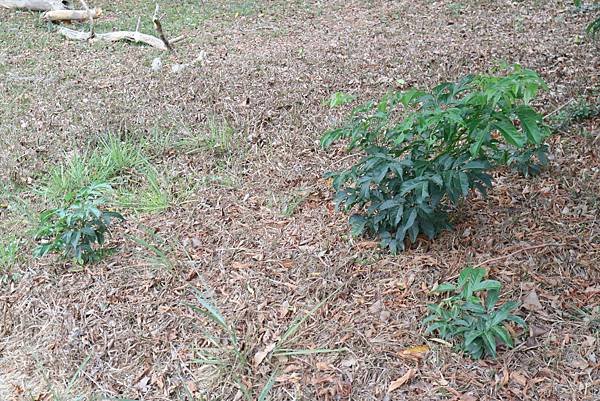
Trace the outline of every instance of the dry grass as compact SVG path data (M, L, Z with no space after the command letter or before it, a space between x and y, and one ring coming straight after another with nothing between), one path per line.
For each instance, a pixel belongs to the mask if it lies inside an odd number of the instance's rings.
M332 211L330 189L321 177L344 153L320 151L316 142L323 131L339 122L346 110L331 111L321 103L334 91L347 91L366 101L399 84L426 86L472 72L485 71L499 61L518 62L541 73L551 87L539 103L549 113L579 94L593 100L600 78L599 44L580 38L592 14L576 13L567 1L294 1L239 1L235 3L211 1L162 4L166 34L187 36L172 56L139 46L65 42L29 13L0 10L0 190L0 236L23 238L10 280L0 280L0 400L65 400L83 399L192 400L244 399L239 389L245 386L255 398L276 371L272 400L479 400L595 400L599 398L600 174L599 118L588 120L555 135L550 142L552 164L541 176L527 180L507 171L497 172L497 185L487 199L473 199L460 211L455 231L396 256L380 252L369 240L349 240L345 216ZM122 250L104 262L76 273L57 259L32 260L30 231L44 203L36 191L47 182L50 170L78 152L94 151L109 132L143 146L144 155L158 173L167 202L159 211L128 209L129 222L113 238ZM505 298L520 299L535 288L544 309L537 312L521 311L531 328L517 348L492 361L472 361L423 336L420 324L433 284L448 280L467 264L483 264L506 288ZM153 2L137 1L91 2L107 11L97 30L134 26L138 15L150 18ZM195 313L185 304L196 303L191 287L205 291L238 336L241 359L231 358L225 333L210 320ZM345 349L340 352L267 357L258 367L253 364L255 354L277 342L298 316L308 316L286 347L304 350ZM131 169L122 190L147 189L147 176ZM212 144L215 120L232 127L225 146ZM386 394L389 382L415 368L413 380L391 394ZM210 348L226 365L206 366L193 362ZM430 350L420 358L407 358L399 352L423 344ZM190 63L205 51L205 59L173 73L172 65ZM154 71L150 68L153 58L162 57L163 69ZM335 293L320 309L308 314L320 302Z

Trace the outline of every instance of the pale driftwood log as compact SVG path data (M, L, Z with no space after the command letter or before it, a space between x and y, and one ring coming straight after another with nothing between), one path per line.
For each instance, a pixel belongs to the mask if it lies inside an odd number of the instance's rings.
M102 8L93 8L88 11L84 10L58 10L48 11L42 14L41 18L47 21L55 22L64 21L87 21L90 17L95 19L99 17L102 13Z
M21 9L35 11L40 11L63 10L68 9L70 5L70 2L65 0L0 0L0 7L11 9Z
M111 42L122 41L128 41L136 43L143 43L162 50L168 50L164 42L160 39L154 36L138 32L126 31L118 31L106 33L96 33L94 37L90 38L89 32L84 32L71 29L64 27L58 27L58 33L68 39L75 40L84 41L88 40L93 41L99 40Z

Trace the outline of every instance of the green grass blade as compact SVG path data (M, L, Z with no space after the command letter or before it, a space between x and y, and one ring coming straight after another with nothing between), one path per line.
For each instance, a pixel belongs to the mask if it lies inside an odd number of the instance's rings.
M318 354L337 353L347 352L348 350L347 348L327 349L321 348L319 349L281 349L273 351L273 356L298 356Z
M339 293L340 289L338 289L320 302L311 310L307 313L305 315L296 317L288 329L281 337L278 343L278 346L283 344L297 333L299 329L304 322L324 305L331 299Z
M269 394L275 383L277 376L277 371L274 371L269 378L267 382L261 391L258 397L257 401L266 401L268 398Z

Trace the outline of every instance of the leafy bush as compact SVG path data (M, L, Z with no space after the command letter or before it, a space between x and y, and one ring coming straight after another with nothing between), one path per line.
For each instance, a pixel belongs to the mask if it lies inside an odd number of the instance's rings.
M403 92L388 93L378 102L372 101L354 110L347 126L327 132L320 141L324 148L341 139L349 139L348 150L360 150L367 155L349 169L328 174L336 191L336 203L346 211L356 210L350 219L353 235L359 235L368 232L378 235L382 244L393 252L404 249L407 236L413 244L421 233L433 238L441 231L450 227L447 211L449 204L456 204L474 188L484 194L493 182L488 171L498 166L510 165L529 175L539 170L537 163L546 163L546 149L543 143L550 131L530 104L540 89L546 88L545 82L533 71L516 66L504 76L479 75L466 77L455 83L441 83L429 93L413 89Z
M93 184L65 197L65 201L68 206L49 210L42 213L40 219L40 225L35 238L43 241L36 249L34 255L39 258L49 253L62 253L64 257L74 259L77 263L82 264L96 261L102 258L107 251L101 248L105 242L106 235L113 220L124 220L123 216L116 212L103 210L102 207L106 201L105 194L112 190L108 184L103 183L99 184Z
M526 325L523 319L510 313L519 305L513 301L507 302L497 309L496 306L502 285L496 280L482 280L485 275L485 270L477 268L467 268L462 271L456 284L445 283L438 286L433 292L440 293L450 292L456 294L445 299L438 304L427 305L431 314L423 321L428 327L425 334L436 332L442 339L451 341L460 338L461 342L456 346L462 351L467 353L474 359L478 359L485 355L495 357L497 352L497 344L502 343L509 347L513 347L514 343L510 333L504 325L507 321L511 321L523 327ZM479 294L487 290L487 294L484 301Z

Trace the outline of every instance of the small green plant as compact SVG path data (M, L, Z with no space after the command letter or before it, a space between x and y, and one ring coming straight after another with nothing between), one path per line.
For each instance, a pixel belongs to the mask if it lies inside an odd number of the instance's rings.
M356 97L344 92L334 92L330 97L326 103L327 103L330 108L333 108L348 104L355 100L357 98Z
M17 276L13 273L13 269L18 260L20 247L20 241L15 238L11 238L4 240L0 240L0 289L5 284L16 280Z
M9 271L16 262L18 256L19 250L19 241L13 238L5 241L0 241L0 274Z
M600 17L593 21L587 26L586 31L586 32L590 37L595 38L597 34L600 30Z
M546 163L546 148L543 143L550 131L530 104L539 90L545 88L545 84L535 72L516 66L504 76L479 75L466 77L456 83L444 83L437 86L429 93L413 89L403 92L390 92L378 102L373 101L355 109L348 124L344 127L327 132L320 141L324 148L341 139L349 139L348 150L360 150L366 156L346 171L328 173L336 193L335 202L346 211L355 211L350 220L353 236L371 232L379 237L382 245L394 252L405 249L405 239L415 242L420 233L432 239L443 230L451 227L448 216L449 206L458 204L473 188L484 194L493 183L489 171L500 165L510 165L527 174L532 174L539 170L537 163Z
M553 130L558 131L567 129L571 125L600 115L600 96L596 95L597 96L591 95L591 101L582 96L573 99L570 103L555 114L550 116L549 117Z
M427 305L430 312L428 317L423 320L427 324L426 335L436 331L442 339L452 341L457 339L461 340L456 345L458 349L469 354L474 359L479 359L487 355L495 357L497 353L497 346L500 342L510 348L514 346L513 338L505 326L506 322L513 322L520 326L525 327L523 319L510 313L518 307L518 303L513 301L506 302L500 308L496 307L502 285L496 280L483 280L486 273L484 269L478 268L465 268L461 273L456 284L446 283L437 286L432 292L454 294L443 300L438 304ZM480 295L487 291L485 298Z
M111 187L105 183L96 183L68 195L64 199L67 206L48 210L42 213L40 217L40 225L35 238L42 241L35 250L34 256L41 257L49 253L61 253L64 257L73 259L80 264L94 262L100 259L106 254L107 250L102 248L111 224L114 220L124 221L123 216L117 212L104 210L103 206L106 202L106 194L111 191Z
M600 8L600 4L596 1L595 4L591 4L585 5L582 0L573 0L574 5L578 11L595 11ZM597 34L600 30L600 17L598 17L590 23L586 28L586 32L593 40Z

